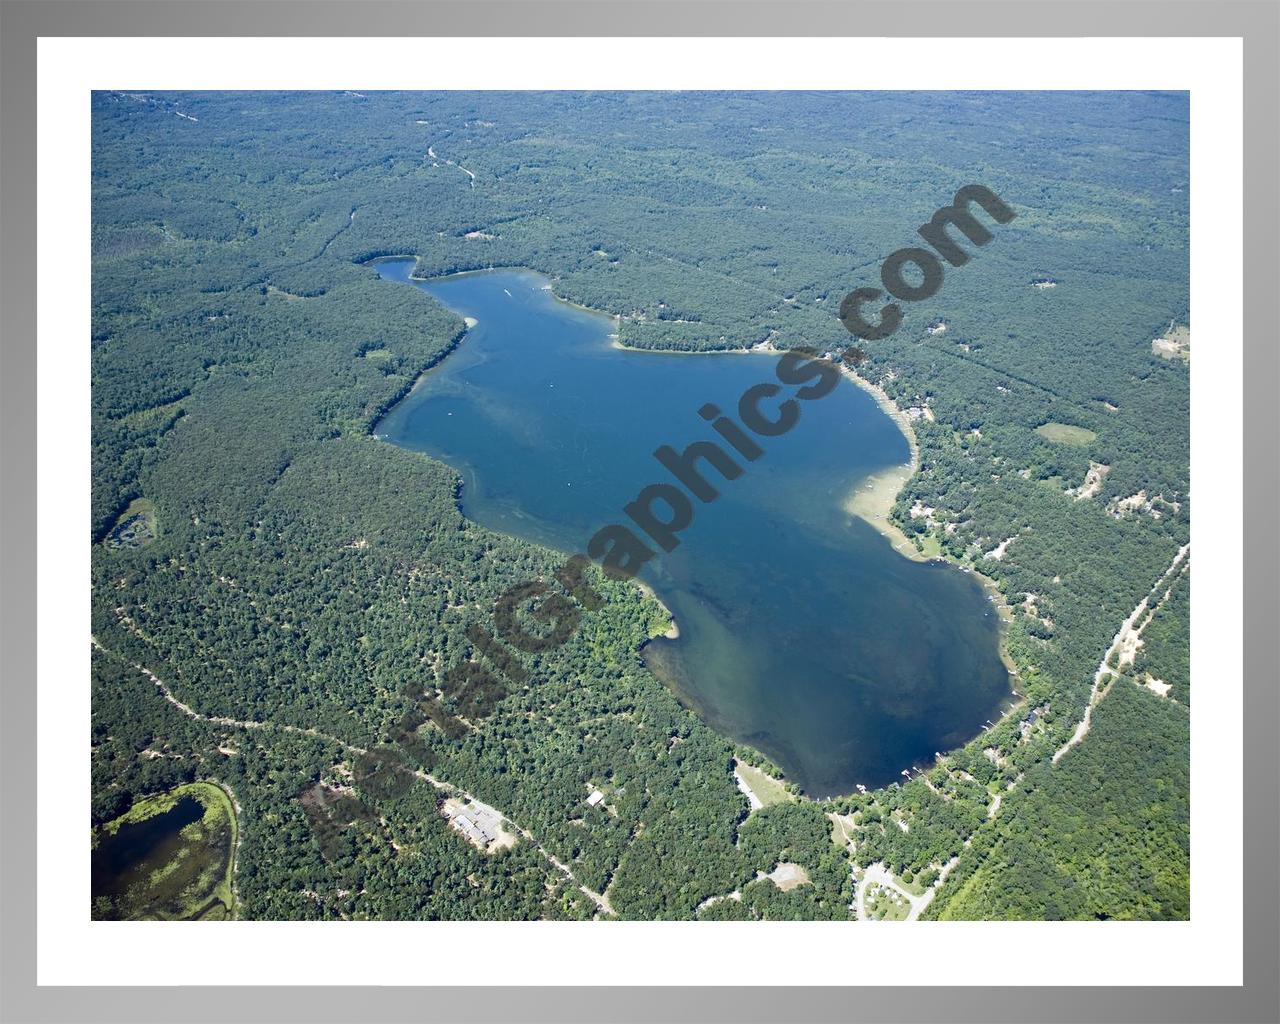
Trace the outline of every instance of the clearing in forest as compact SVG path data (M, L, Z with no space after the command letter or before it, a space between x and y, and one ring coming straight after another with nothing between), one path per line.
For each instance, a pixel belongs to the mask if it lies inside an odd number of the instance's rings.
M1036 433L1052 443L1074 446L1085 446L1093 442L1098 435L1094 432L1082 427L1054 422L1048 422L1036 428Z

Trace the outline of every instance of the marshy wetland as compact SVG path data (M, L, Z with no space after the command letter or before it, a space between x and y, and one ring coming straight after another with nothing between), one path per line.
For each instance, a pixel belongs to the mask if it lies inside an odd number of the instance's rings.
M92 917L97 920L227 920L235 915L233 880L237 825L232 799L217 785L201 782L180 786L166 793L138 800L123 816L92 830Z

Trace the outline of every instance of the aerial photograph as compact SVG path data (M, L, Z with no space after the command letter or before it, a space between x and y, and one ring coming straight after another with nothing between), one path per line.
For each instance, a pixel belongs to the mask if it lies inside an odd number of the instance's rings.
M308 921L1184 921L1190 919L1190 104L1187 92L350 91L92 93L91 919L95 920Z

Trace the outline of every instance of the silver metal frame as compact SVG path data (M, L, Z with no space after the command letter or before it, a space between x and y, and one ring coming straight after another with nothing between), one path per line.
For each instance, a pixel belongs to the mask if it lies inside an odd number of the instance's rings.
M702 1020L1099 1021L1280 1021L1280 820L1280 778L1273 753L1280 714L1277 696L1280 467L1276 282L1280 281L1277 134L1280 87L1280 7L1275 0L1105 0L997 2L814 2L685 0L647 3L600 0L409 2L402 0L258 0L48 2L0 0L0 282L4 312L0 350L0 446L3 456L0 625L4 672L0 698L0 909L0 1018L7 1020L178 1021L521 1020L570 1021ZM41 36L751 36L864 35L885 36L1226 36L1244 39L1245 121L1245 348L1244 657L1244 986L1237 988L953 988L825 987L799 988L495 988L477 1008L473 989L349 987L59 988L35 986L35 544L35 287L36 39Z

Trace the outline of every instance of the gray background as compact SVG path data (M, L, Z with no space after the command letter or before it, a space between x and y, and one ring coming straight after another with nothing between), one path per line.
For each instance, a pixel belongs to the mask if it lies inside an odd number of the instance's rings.
M649 1020L1154 1021L1280 1021L1280 910L1277 733L1278 581L1277 525L1280 431L1277 427L1278 216L1277 99L1280 95L1280 8L1275 0L1228 2L926 2L862 3L806 2L486 2L289 2L19 2L0 0L0 281L4 311L0 349L0 451L3 455L3 518L0 522L0 622L4 673L0 696L0 1017L7 1021L164 1021L535 1020L556 1021ZM35 41L38 36L378 36L522 35L867 36L1229 36L1245 38L1245 563L1244 986L1240 988L891 988L887 987L522 989L406 988L35 988L35 261ZM956 949L957 954L1019 977L1054 978L1055 965L1028 949ZM357 926L334 927L337 956ZM976 59L959 44L955 61Z

